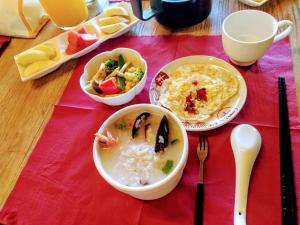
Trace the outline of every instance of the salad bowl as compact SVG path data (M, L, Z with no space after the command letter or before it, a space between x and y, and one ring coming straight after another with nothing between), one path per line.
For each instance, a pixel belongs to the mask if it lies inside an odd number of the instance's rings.
M129 102L138 94L142 91L145 85L147 77L147 63L138 52L132 49L126 48L118 48L111 51L107 51L99 54L92 58L86 65L83 73L80 79L80 86L83 92L89 96L89 97L98 102L113 106L121 105ZM140 68L143 74L139 81L135 85L125 92L119 93L118 94L102 95L95 92L92 92L87 89L87 87L94 74L96 74L99 69L100 65L110 59L119 57L121 54L124 59L125 63L129 63L138 68Z

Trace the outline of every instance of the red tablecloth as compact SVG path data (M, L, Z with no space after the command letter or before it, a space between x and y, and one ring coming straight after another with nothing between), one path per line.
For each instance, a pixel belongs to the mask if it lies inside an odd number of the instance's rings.
M228 61L228 57L224 54L220 36L163 36L159 37L123 37L108 41L93 52L81 58L60 101L56 106L52 117L0 214L0 221L9 224L71 225L75 224L128 225L193 225L195 195L199 164L196 153L197 135L189 132L189 158L181 181L174 191L159 200L141 201L117 191L104 181L95 168L92 157L93 134L109 115L122 107L111 107L95 102L82 93L79 86L79 78L87 61L97 53L119 47L128 47L138 50L147 61L149 69L146 88L130 104L149 102L148 93L150 81L159 68L176 58L195 54L212 55ZM204 224L215 225L224 225L233 224L233 216L235 181L235 168L233 155L229 140L231 131L235 125L242 123L254 124L261 133L263 140L262 148L253 169L249 192L247 217L248 225L277 225L281 223L278 110L277 76L282 75L286 77L292 139L295 180L297 196L300 196L300 124L297 116L295 90L290 52L288 41L284 40L273 45L266 55L253 66L239 69L246 81L248 89L248 96L244 108L232 122L218 129L208 132L210 147L209 157L205 166ZM300 201L298 197L297 203L300 209Z
M10 42L11 38L6 36L1 36L0 34L0 50L2 46L2 45L8 42Z

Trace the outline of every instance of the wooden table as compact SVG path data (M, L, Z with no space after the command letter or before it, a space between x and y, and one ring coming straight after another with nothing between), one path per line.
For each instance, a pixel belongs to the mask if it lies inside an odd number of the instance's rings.
M13 57L15 55L62 32L49 22L36 39L13 39L12 41L2 54L0 60L0 106L1 110L0 117L0 182L1 186L0 191L0 206L3 206L4 203L29 157L52 113L55 104L61 96L76 64L76 60L66 63L56 71L40 79L23 83L20 79ZM205 35L213 35L221 33L221 25L224 18L229 14L235 11L243 9L251 8L235 0L213 0L213 7L209 18L200 24L189 28L174 30L169 30L160 25L153 19L147 22L139 22L131 31L128 35L178 35L182 34ZM290 37L294 64L294 74L296 79L298 99L297 103L300 110L300 49L299 45L300 39L300 2L297 0L271 0L258 9L268 12L273 15L279 20L284 18L289 19L295 23L296 29ZM90 7L90 15L93 16L100 12L104 6L103 0L99 0L99 2L95 2ZM146 6L149 2L144 2Z

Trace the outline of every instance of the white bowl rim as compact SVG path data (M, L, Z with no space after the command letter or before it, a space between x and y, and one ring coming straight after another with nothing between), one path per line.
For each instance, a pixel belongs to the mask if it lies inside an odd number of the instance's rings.
M88 61L84 67L83 73L81 74L80 79L80 86L83 91L88 95L93 96L102 100L114 100L123 97L123 96L132 92L139 86L144 79L147 79L147 76L148 68L146 60L143 58L139 52L133 49L129 48L116 48L110 51L105 51L98 54ZM115 96L107 97L102 97L98 95L89 92L82 86L82 82L86 82L86 80L84 78L88 65L99 57L105 54L112 54L116 51L130 51L136 54L137 54L141 61L145 66L145 69L143 78L133 87L128 91L124 93Z
M111 115L105 121L101 126L98 131L102 131L110 124L114 117L124 112L125 111L129 111L145 107L159 110L171 116L175 121L178 125L181 131L183 138L183 151L179 161L174 169L164 178L156 183L145 186L139 187L135 187L127 186L118 182L107 173L101 164L96 164L96 154L100 154L97 151L97 147L98 143L94 138L93 149L93 159L96 167L98 171L105 181L106 180L110 185L117 187L122 190L132 192L143 192L152 190L157 188L166 183L171 179L176 176L185 165L186 163L189 151L188 146L188 138L187 133L182 123L173 113L166 109L162 107L150 104L136 104L134 105L128 106L122 109L117 111Z

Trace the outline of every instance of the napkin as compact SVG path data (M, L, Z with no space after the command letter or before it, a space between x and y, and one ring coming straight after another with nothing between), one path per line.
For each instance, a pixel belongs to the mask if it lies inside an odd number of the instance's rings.
M45 13L38 0L9 0L11 1L4 0L0 0L0 14L2 19L0 21L0 34L2 35L16 37L31 38L35 37L43 26L48 22L49 18Z
M163 65L177 58L190 55L210 55L229 61L223 50L220 36L158 36L154 37L122 37L107 41L96 50L80 59L62 97L56 106L50 120L12 192L0 213L0 221L9 224L51 224L70 225L74 224L129 225L192 225L193 221L196 186L198 178L199 164L196 152L197 138L198 133L189 133L189 154L188 161L181 180L177 187L169 194L161 199L150 201L139 200L118 191L105 182L96 170L92 156L93 135L109 115L125 106L112 107L93 101L80 90L79 79L87 62L96 54L119 47L128 47L139 51L148 63L148 74L146 87L136 98L126 105L149 102L148 94L150 81ZM230 144L230 133L237 124L244 123L252 124L260 131L263 141L262 147L253 169L249 191L247 218L248 223L254 225L268 225L281 224L280 174L279 157L279 132L278 123L277 76L283 74L286 78L292 141L293 158L296 163L300 160L300 124L296 108L295 85L292 72L292 64L288 40L286 39L274 44L265 56L252 66L244 68L237 67L247 82L248 96L245 106L234 120L220 128L207 132L210 146L209 157L205 163L204 224L228 225L233 223L233 216L235 181L235 170L234 159ZM295 174L296 194L300 197L300 165L294 163ZM300 204L299 197L296 203Z

